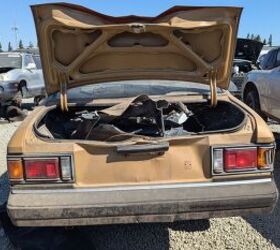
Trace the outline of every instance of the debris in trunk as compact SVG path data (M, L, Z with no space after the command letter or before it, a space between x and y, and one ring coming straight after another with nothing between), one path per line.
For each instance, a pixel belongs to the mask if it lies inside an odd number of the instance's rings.
M106 108L89 107L85 108L72 107L66 115L58 109L50 110L38 126L38 130L40 134L49 138L85 140L108 141L121 141L136 137L163 137L182 136L195 134L220 132L235 129L242 125L246 115L236 106L227 102L219 102L217 107L213 108L204 103L195 103L186 105L181 102L172 103L165 100L161 100L155 101L145 95L141 95L116 105ZM50 131L46 133L46 128Z

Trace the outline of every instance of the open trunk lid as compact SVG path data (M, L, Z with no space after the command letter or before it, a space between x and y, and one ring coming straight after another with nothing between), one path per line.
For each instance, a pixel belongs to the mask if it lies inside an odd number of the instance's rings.
M112 81L142 79L160 79L189 81L210 84L212 78L215 82L217 87L227 89L229 82L241 9L230 7L175 7L155 17L143 17L137 16L117 17L107 16L79 6L65 3L47 4L32 6L40 48L47 92L50 94L70 88L88 84Z
M235 54L235 59L247 60L252 62L255 63L256 63L264 44L261 42L249 39L245 39L239 38L237 40L237 44Z

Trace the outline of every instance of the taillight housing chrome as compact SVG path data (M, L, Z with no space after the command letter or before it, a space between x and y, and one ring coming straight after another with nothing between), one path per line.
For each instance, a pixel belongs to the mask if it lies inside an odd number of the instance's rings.
M212 175L221 175L240 174L256 172L264 172L273 171L273 167L275 152L275 145L251 145L247 146L217 146L212 148Z
M62 156L40 157L18 157L8 156L7 159L8 173L10 181L19 183L30 182L54 182L61 183L70 182L74 181L74 173L73 169L72 156Z

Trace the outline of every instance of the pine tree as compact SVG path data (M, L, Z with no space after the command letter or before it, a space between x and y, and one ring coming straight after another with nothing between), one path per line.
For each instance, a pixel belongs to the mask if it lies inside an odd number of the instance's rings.
M255 38L256 41L261 42L261 38L259 34L258 34Z
M250 39L252 40L256 39L255 38L254 34L251 34Z
M9 52L13 50L12 45L11 47L11 42L9 42L8 45L8 50Z
M32 42L30 40L29 45L28 47L30 48L33 48L34 46Z
M272 46L273 42L272 35L271 33L269 37L268 44L270 46Z
M250 33L247 34L247 39L250 39Z
M18 48L21 49L23 49L24 48L22 40L20 38Z
M268 44L267 43L266 39L264 39L263 42L264 45Z
M2 47L1 41L0 43L0 52L3 52Z

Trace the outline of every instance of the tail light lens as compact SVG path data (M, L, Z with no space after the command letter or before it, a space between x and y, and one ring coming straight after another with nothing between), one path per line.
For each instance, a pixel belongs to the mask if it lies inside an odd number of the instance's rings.
M24 164L25 174L26 180L31 179L52 179L56 180L60 178L59 167L59 160L58 158L56 159L36 160L24 160Z
M16 159L8 157L8 161L7 163L8 167L9 179L13 182L36 181L43 181L68 182L73 180L72 162L70 156L61 156L63 157L45 158L20 158Z
M224 170L227 172L238 171L253 170L257 168L257 148L253 148L255 149L225 149L223 153L224 153Z
M273 169L273 165L275 148L274 146L258 146L254 147L248 147L232 148L228 147L222 148L214 148L212 157L213 159L213 174L225 174L235 172L243 172L260 171L258 172L265 171L270 171Z

